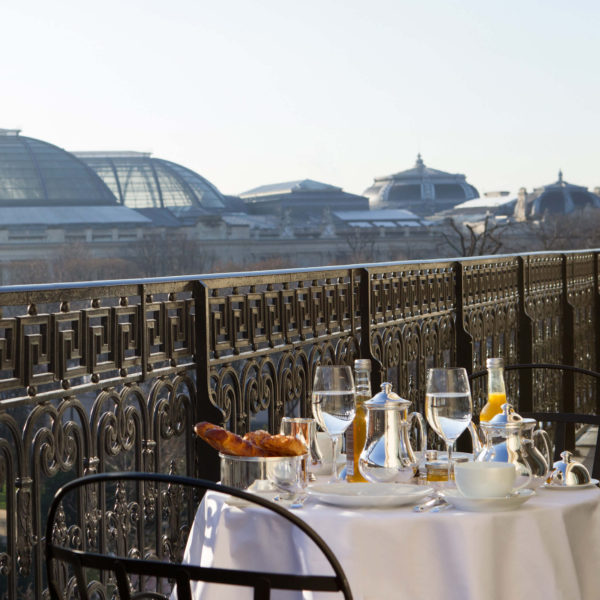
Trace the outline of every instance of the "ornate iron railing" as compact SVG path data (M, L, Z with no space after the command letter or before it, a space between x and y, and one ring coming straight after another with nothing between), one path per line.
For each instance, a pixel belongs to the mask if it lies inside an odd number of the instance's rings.
M276 430L283 414L308 415L312 376L318 363L350 363L359 356L374 360L373 384L390 379L397 391L422 409L425 371L429 366L459 364L472 371L482 367L487 356L503 355L508 362L562 362L599 370L599 250L579 252L497 256L469 259L350 266L234 275L0 288L0 598L42 597L44 590L42 536L49 499L62 481L87 473L130 469L218 477L216 456L193 438L192 424L202 419L225 423L239 433L258 426ZM574 375L509 375L510 395L523 410L570 410L598 412L598 394L594 383ZM86 534L91 540L99 524L97 500L84 498L81 505L82 529L75 542L85 545ZM152 503L152 494L145 489L136 506ZM482 405L481 382L474 389L475 407Z

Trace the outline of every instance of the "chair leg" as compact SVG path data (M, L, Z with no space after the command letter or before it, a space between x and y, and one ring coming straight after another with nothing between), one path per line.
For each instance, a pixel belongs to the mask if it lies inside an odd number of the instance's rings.
M254 595L253 600L270 600L270 596L271 588L269 581L265 579L261 579L259 583L257 583L254 589Z

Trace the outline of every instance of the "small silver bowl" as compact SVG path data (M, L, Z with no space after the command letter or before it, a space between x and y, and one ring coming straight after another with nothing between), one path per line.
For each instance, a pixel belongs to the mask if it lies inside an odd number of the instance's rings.
M588 484L591 480L589 472L584 465L573 460L571 451L562 451L561 456L562 460L554 463L553 470L550 475L550 485L557 486L564 486L571 487Z
M227 455L219 453L220 463L221 483L231 487L259 494L267 498L292 501L304 493L307 481L306 474L307 455L287 457L251 457Z

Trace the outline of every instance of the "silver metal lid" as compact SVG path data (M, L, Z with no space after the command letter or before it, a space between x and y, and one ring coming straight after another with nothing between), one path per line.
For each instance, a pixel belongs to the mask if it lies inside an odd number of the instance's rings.
M354 369L357 370L371 370L371 360L369 359L355 359L354 364Z
M487 358L486 363L486 368L504 368L504 359L501 357L496 357L494 358Z
M392 391L392 384L388 382L381 383L381 391L363 404L365 407L373 409L388 409L388 408L400 410L405 409L411 404L411 402L402 398Z
M529 424L530 419L524 420L515 410L511 403L506 403L501 406L502 412L497 414L489 421L480 421L480 427L487 429L506 429L510 430L519 429L525 424Z
M562 486L572 486L585 485L591 481L591 477L589 472L585 465L575 461L571 452L566 450L561 453L562 460L554 462L554 468L550 476L550 481L551 485Z

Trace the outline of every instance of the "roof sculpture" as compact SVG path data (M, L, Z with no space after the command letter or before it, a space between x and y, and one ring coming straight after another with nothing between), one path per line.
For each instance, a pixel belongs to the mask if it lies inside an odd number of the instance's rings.
M465 175L448 173L426 166L420 153L418 155L414 168L390 175L375 178L373 183L363 194L369 198L371 208L400 208L409 210L420 216L430 215L451 208L455 205L468 200L479 197L478 190L467 182Z
M100 206L114 206L118 204L116 198L94 171L83 162L68 152L52 144L36 139L20 135L20 130L0 129L0 206L24 207L29 206L71 206L75 205Z

